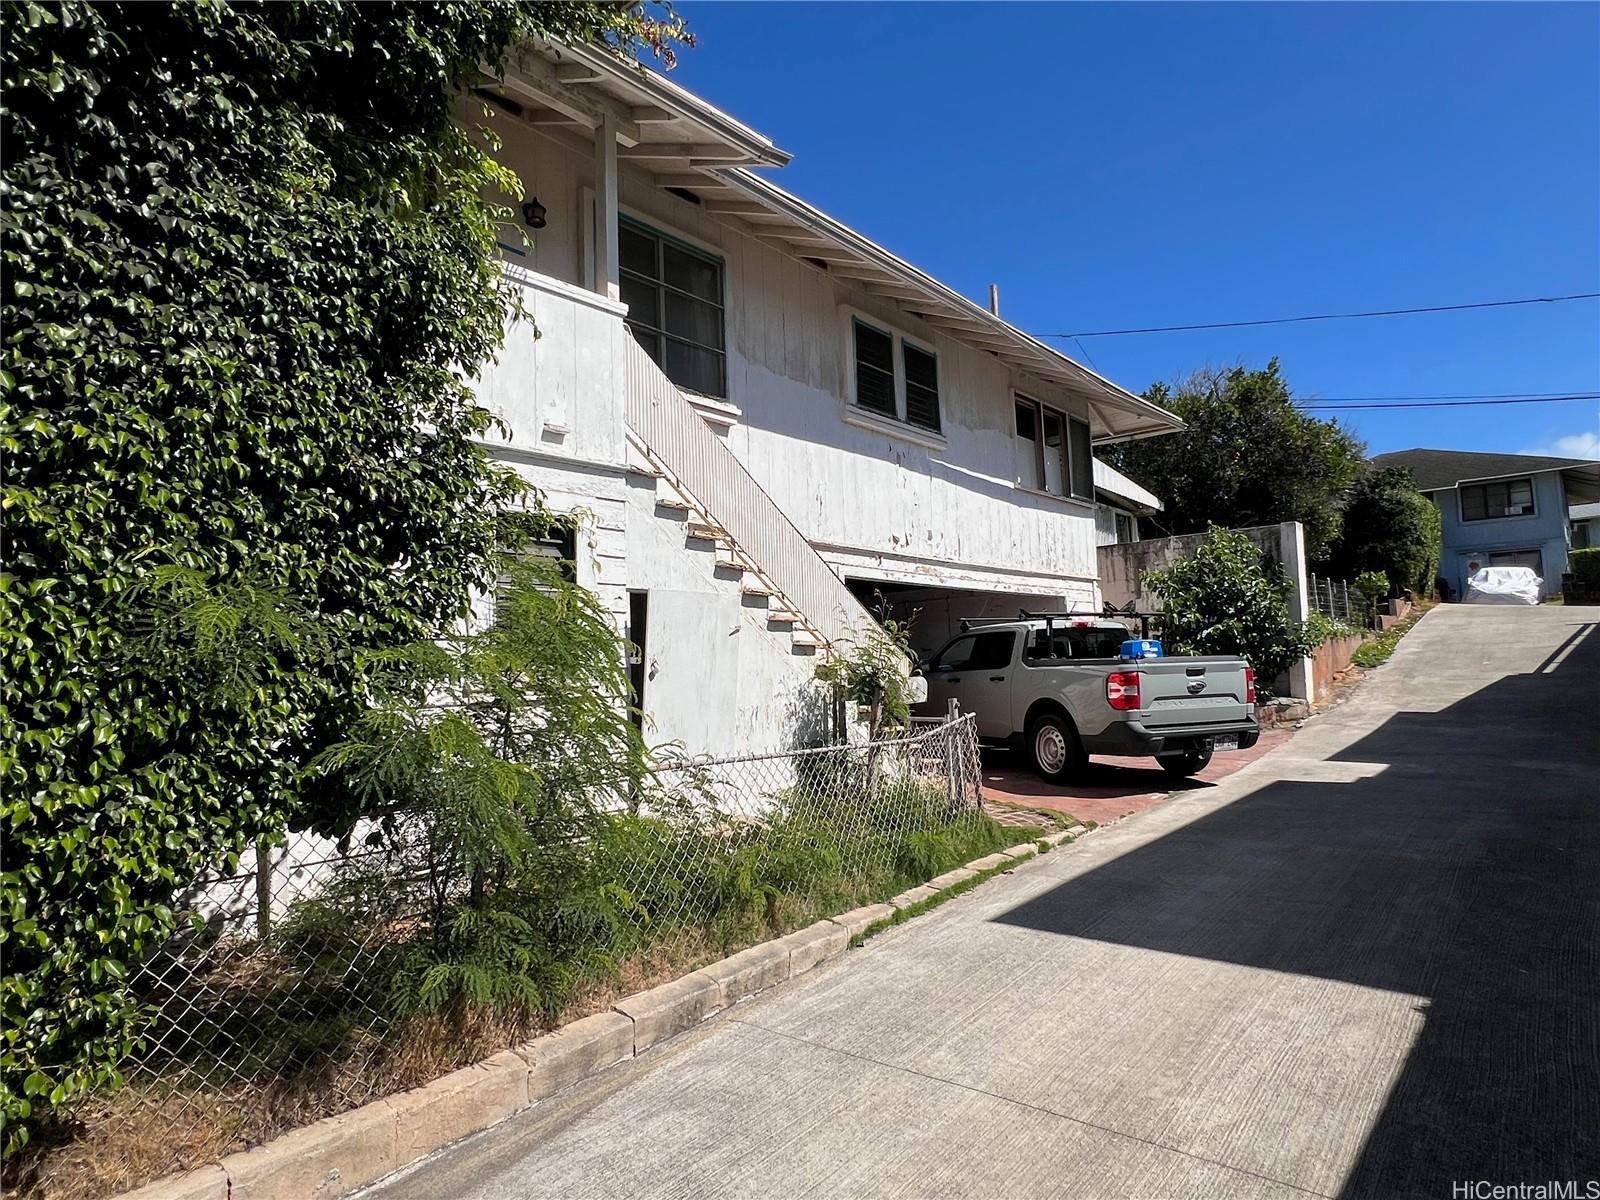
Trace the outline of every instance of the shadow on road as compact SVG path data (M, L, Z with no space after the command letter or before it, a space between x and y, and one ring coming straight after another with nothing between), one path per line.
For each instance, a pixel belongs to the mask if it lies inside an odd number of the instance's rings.
M1573 637L1533 673L1502 678L1440 712L1401 712L1331 760L1372 764L1371 777L1344 783L1277 781L1008 912L998 920L1027 928L1417 995L1426 1024L1345 1182L1344 1197L1449 1196L1452 1180L1543 1181L1600 1176L1600 691L1600 636Z

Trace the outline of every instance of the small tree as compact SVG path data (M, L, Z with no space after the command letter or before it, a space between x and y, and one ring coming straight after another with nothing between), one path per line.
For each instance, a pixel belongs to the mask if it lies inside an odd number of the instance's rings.
M1214 524L1236 528L1294 520L1303 523L1309 554L1319 558L1340 531L1340 496L1358 476L1363 460L1362 442L1336 420L1323 420L1299 409L1275 358L1263 369L1205 367L1173 385L1153 384L1145 397L1171 409L1188 424L1182 433L1118 444L1105 452L1110 465L1149 486L1166 504L1159 522L1174 533L1200 532Z
M316 777L334 776L357 797L361 812L381 822L384 838L428 881L429 933L411 946L397 980L399 1007L439 1007L472 1003L554 1009L564 997L576 958L593 940L569 935L612 924L627 898L596 873L596 847L604 842L607 813L644 784L649 774L643 742L629 718L629 684L620 644L597 597L561 575L545 558L508 560L488 627L372 654L376 703L358 720L350 737L321 752L307 770Z
M1168 653L1242 656L1257 670L1259 687L1268 688L1273 678L1311 650L1312 638L1305 627L1291 619L1287 607L1288 584L1279 571L1268 567L1261 550L1244 534L1213 526L1192 555L1165 568L1147 571L1141 576L1145 587L1161 596L1162 604L1156 627Z
M818 679L836 688L848 701L869 710L868 725L869 737L875 740L882 731L901 728L909 723L910 688L906 667L911 655L908 626L892 620L884 620L881 631L873 630L862 640L841 644L828 660L818 666L815 673Z
M1378 604L1390 594L1391 584L1389 577L1382 571L1368 570L1358 574L1353 586L1360 596L1364 618L1370 625L1376 613Z
M1344 497L1342 523L1339 537L1332 543L1323 567L1328 574L1348 578L1370 570L1384 573L1390 591L1414 590L1426 594L1432 587L1440 550L1441 518L1436 505L1416 489L1410 471L1404 468L1392 467L1365 471Z

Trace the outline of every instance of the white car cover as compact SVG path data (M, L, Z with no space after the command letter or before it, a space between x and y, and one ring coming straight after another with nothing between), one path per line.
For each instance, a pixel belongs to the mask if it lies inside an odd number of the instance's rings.
M1464 599L1466 603L1538 605L1543 581L1530 568L1521 566L1483 567L1469 578Z

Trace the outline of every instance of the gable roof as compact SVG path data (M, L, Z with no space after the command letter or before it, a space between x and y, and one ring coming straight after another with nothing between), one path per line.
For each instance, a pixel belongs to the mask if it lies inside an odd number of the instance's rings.
M1554 471L1573 471L1587 483L1590 476L1600 483L1600 462L1593 460L1560 458L1543 456L1416 448L1375 455L1370 461L1380 467L1403 467L1410 470L1418 490L1425 492L1455 488L1461 482Z

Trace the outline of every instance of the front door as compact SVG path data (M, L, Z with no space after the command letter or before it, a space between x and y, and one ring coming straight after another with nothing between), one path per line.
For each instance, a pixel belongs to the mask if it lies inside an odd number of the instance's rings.
M930 662L927 670L928 700L918 708L929 715L943 716L951 698L959 699L963 713L975 712L979 736L1002 739L1011 733L1010 682L1016 634L1012 629L964 634L945 646Z

